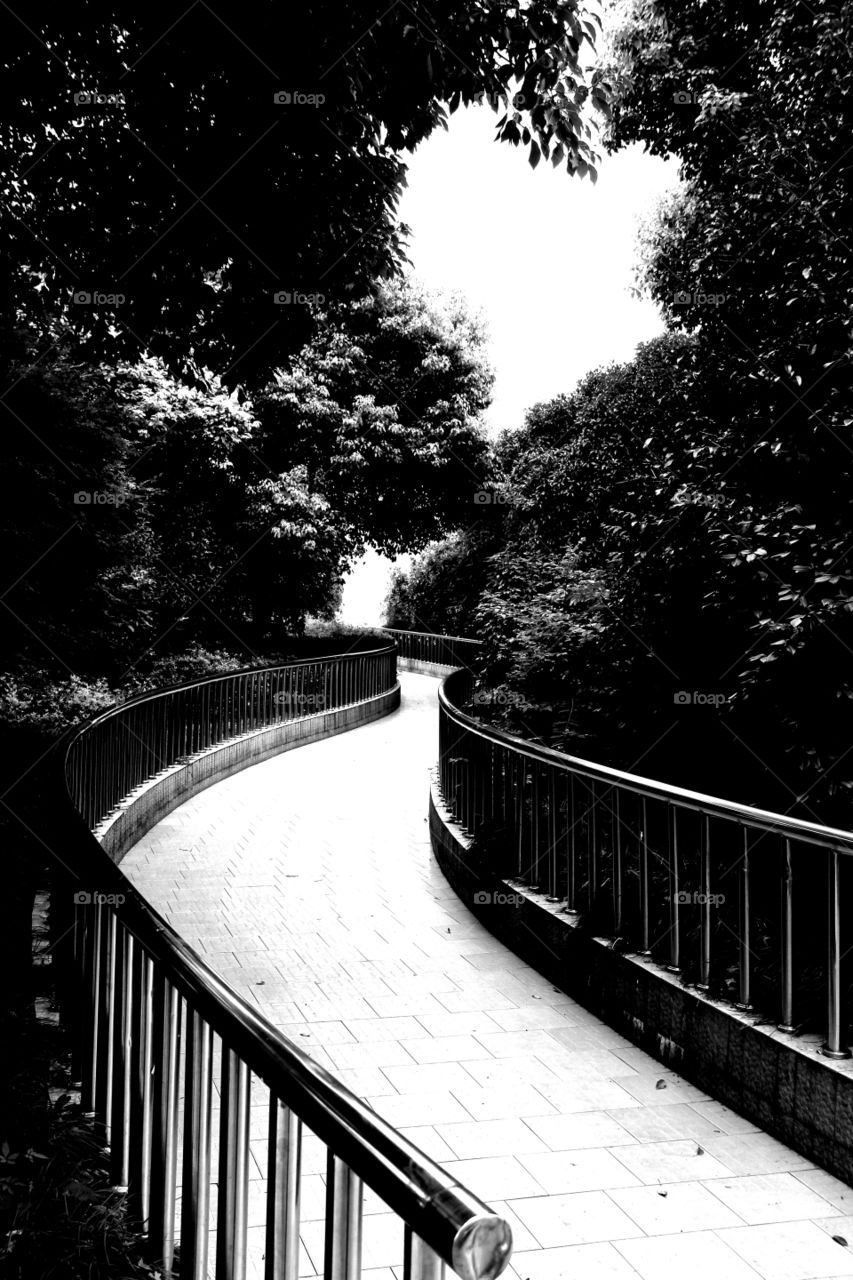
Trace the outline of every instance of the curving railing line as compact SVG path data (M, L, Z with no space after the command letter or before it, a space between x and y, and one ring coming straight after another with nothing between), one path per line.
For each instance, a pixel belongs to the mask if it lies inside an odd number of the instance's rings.
M752 1009L757 892L762 894L762 932L767 931L768 883L775 898L772 951L779 1031L794 1032L795 948L804 931L795 932L795 889L813 892L818 874L826 874L825 993L827 1011L823 1054L835 1059L849 1057L843 1001L842 878L852 864L841 864L853 851L853 833L731 802L614 769L537 745L487 725L461 708L477 705L472 672L460 669L445 677L440 688L439 777L442 799L455 821L479 843L492 872L517 878L546 892L569 913L583 912L597 922L596 932L620 939L624 949L648 956L666 951L666 969L681 973L689 966L699 990L708 990L718 929L720 877L731 872L737 883L737 916L730 927L736 935L736 1007ZM820 855L800 877L801 858L808 849ZM692 870L690 880L684 878L688 854Z
M305 716L347 706L392 688L396 679L395 654L390 647L373 651L359 651L324 659L301 659L288 664L209 677L138 694L89 721L74 737L75 747L67 755L67 777L75 804L93 829L139 785L162 770L221 743Z
M69 734L61 745L63 861L69 869L68 902L74 901L63 1004L75 1037L84 1108L103 1126L115 1182L127 1191L129 1212L144 1232L164 1276L208 1280L211 1182L218 1181L214 1274L226 1280L242 1280L246 1271L251 1097L260 1088L268 1093L267 1187L265 1205L265 1280L297 1280L299 1265L300 1164L303 1126L327 1145L324 1280L355 1280L361 1273L362 1185L370 1187L402 1219L406 1280L439 1280L445 1262L466 1280L489 1280L502 1272L511 1252L511 1231L505 1222L279 1032L267 1019L214 973L132 886L92 832L136 788L210 748L287 720L363 704L396 689L396 649L391 643L379 649L196 681L131 699ZM221 1099L218 1150L214 1151L214 1088Z
M467 667L479 648L480 642L469 638L390 628L383 628L383 632L393 638L400 658L451 667Z

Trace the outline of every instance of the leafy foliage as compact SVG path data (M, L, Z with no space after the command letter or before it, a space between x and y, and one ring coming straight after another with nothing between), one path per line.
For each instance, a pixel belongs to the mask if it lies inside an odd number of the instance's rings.
M633 363L591 374L574 393L530 410L524 428L503 438L497 450L507 478L502 534L478 608L487 678L502 696L495 703L511 727L613 763L813 818L849 823L849 656L853 649L849 494L851 487L850 347L853 283L845 241L852 211L845 120L850 87L848 6L825 0L809 10L789 2L744 6L629 0L608 27L607 75L620 94L607 144L612 148L640 140L657 155L677 155L684 184L643 232L638 284L663 308L670 335L640 349Z
M387 626L394 628L461 636L474 636L475 608L486 581L486 557L495 546L493 532L476 525L456 532L446 539L430 546L417 558L408 571L394 569L384 607Z
M293 364L253 398L227 389L212 374L193 387L178 380L154 357L110 367L88 365L67 333L47 349L21 333L7 340L5 405L13 426L5 440L10 490L0 518L6 550L3 602L7 617L2 653L8 670L27 663L48 666L56 679L91 673L120 684L150 651L162 654L198 644L250 655L275 648L275 634L300 632L306 615L331 616L338 604L343 571L370 544L388 551L416 549L456 524L489 466L487 444L478 420L492 387L479 326L456 300L443 312L415 290L399 285L381 288L374 299L339 309Z
M653 152L678 154L686 187L647 233L641 283L664 309L670 327L700 334L703 374L699 393L714 419L713 434L693 454L683 478L689 486L708 479L722 499L715 512L718 557L710 604L726 616L732 599L746 602L753 616L732 615L736 647L732 670L744 701L751 704L749 744L799 792L801 780L832 807L834 793L848 789L847 771L829 773L848 748L853 596L849 569L851 458L850 364L853 282L846 242L852 211L848 147L850 7L826 0L808 9L793 3L709 6L697 2L654 5L652 23L640 8L615 43L629 89L616 113L611 146L641 138ZM764 719L773 727L768 735L787 750L752 734ZM718 403L719 388L727 382L730 393Z
M14 1223L0 1257L0 1275L5 1280L25 1280L29 1277L61 1275L69 1280L93 1280L121 1275L124 1280L156 1280L162 1272L143 1257L144 1242L133 1232L126 1218L126 1196L110 1185L108 1154L95 1134L91 1123L65 1094L51 1108L47 1151L11 1152L5 1142L0 1150L0 1193L19 1199Z
M368 543L389 554L418 549L456 524L490 466L480 416L489 403L493 378L484 358L484 331L479 319L469 314L460 298L434 299L413 284L381 285L375 298L332 313L318 337L254 401L263 430L261 452L275 470L304 464L308 481L337 511L348 549L358 555Z
M3 116L0 179L7 250L0 265L8 321L19 307L40 324L64 315L96 358L152 353L189 372L206 367L256 388L315 332L312 310L299 299L319 294L336 303L367 295L374 279L400 270L406 229L396 221L396 204L406 176L400 153L422 141L460 105L487 100L498 114L496 137L583 174L595 172L589 108L606 113L610 95L602 75L585 84L581 50L595 39L596 27L574 0L427 6L420 0L384 8L358 0L346 6L314 2L287 8L270 0L239 6L217 0L176 13L159 1L134 10L99 0L74 11L35 3L24 22L9 9L2 19Z

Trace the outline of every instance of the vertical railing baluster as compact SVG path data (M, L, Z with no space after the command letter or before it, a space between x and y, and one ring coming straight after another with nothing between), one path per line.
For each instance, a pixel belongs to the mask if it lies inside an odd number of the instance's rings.
M105 945L104 928L104 913L106 909L103 904L95 902L88 907L92 917L90 932L90 959L84 992L82 1055L81 1110L89 1118L96 1116L99 1072L103 1069L100 1060L100 1032L103 1003Z
M739 950L738 973L738 997L737 1007L743 1010L751 1009L751 930L749 841L750 835L749 828L745 824L742 830L743 845L740 863L739 886Z
M639 953L646 956L650 954L650 858L647 797L643 796L641 800L641 836L639 852L640 858L639 874L640 908L640 944Z
M841 856L836 849L828 851L828 941L827 964L827 997L828 1001L827 1040L821 1052L826 1056L833 1059L849 1058L851 1054L843 1039L842 980L841 966L842 956L840 884Z
M711 947L711 881L710 818L706 815L701 815L699 820L701 825L700 867L700 948L698 989L708 991L710 983Z
M212 1053L212 1032L199 1013L187 1008L188 1033L187 1037L181 1221L181 1280L207 1280L210 1180L211 1167Z
M576 909L576 849L577 845L576 826L576 809L575 778L574 773L568 773L567 778L567 784L566 803L567 807L566 832L566 910L574 913Z
M115 910L104 908L104 980L99 1025L100 1043L98 1053L97 1101L96 1110L103 1122L105 1144L110 1145L111 1133L114 1063L114 1047L118 975L117 968L117 924Z
M327 1164L324 1280L361 1280L362 1217L362 1182L344 1162L329 1151Z
M222 1044L220 1144L216 1253L216 1280L245 1280L248 1200L249 1157L250 1071L236 1053Z
M149 1211L151 1160L152 1108L152 964L150 958L137 944L133 949L132 983L129 1139L129 1207L131 1219L146 1230Z
M793 869L791 840L783 837L781 865L781 943L780 947L781 989L779 1030L790 1033L794 1031L793 1020Z
M530 766L532 783L531 798L531 837L529 875L531 888L538 889L541 885L541 870L540 866L541 848L541 806L542 800L540 783L541 779L541 770L538 763L534 763Z
M517 875L522 878L525 874L525 860L524 837L526 799L525 795L526 773L526 762L522 756L516 756L514 763L516 802L515 806L516 814L516 821Z
M613 900L614 932L617 936L621 934L623 914L623 835L621 813L621 791L618 787L614 789L613 812Z
M405 1229L403 1280L444 1280L444 1264L442 1259L418 1236L407 1225Z
M152 1149L149 1221L148 1233L152 1251L166 1280L170 1280L174 1263L177 1171L179 1139L178 1111L180 1078L181 998L164 974L156 974L154 991L152 1064L153 1068Z
M113 1026L114 1034L112 1109L110 1124L111 1177L117 1188L128 1189L130 1172L130 1110L132 1063L132 1023L134 940L121 921L116 922L116 1006Z
M679 850L678 811L677 805L667 805L667 821L669 848L668 869L669 901L669 916L670 920L669 935L669 961L667 968L673 972L678 972L681 966L680 941L681 920L680 913L680 873Z
M594 780L590 780L589 788L590 796L588 811L589 820L587 853L588 857L588 909L590 913L594 908L598 895L599 873L599 849L598 808L596 784Z
M557 769L552 765L546 765L548 785L548 846L547 850L548 870L547 892L552 901L557 900L558 880L559 830L557 794Z
M297 1115L271 1094L269 1117L267 1175L265 1270L265 1280L296 1280L299 1274L300 1228L301 1150L302 1125Z

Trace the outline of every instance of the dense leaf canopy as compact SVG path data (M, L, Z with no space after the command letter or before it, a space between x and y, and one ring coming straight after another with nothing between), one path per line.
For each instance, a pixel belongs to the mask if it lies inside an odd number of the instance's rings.
M406 174L400 151L414 147L460 105L485 100L495 107L498 137L586 174L594 159L587 108L606 110L609 96L600 76L585 84L581 50L597 33L575 0L499 3L483 0L446 4L309 3L287 6L276 0L198 3L180 12L158 0L134 8L98 0L63 8L36 1L23 18L7 6L0 21L1 138L0 189L7 246L1 264L4 305L40 319L64 314L97 355L133 357L146 348L184 370L206 365L231 382L259 383L313 332L311 298L338 302L369 293L372 281L400 269L405 231L396 220L396 205Z

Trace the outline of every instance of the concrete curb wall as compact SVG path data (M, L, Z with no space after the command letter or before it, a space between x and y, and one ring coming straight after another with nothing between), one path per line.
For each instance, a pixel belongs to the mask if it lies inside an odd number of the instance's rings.
M400 704L401 691L398 681L395 688L384 694L349 706L278 724L232 738L167 769L129 794L121 806L95 829L95 834L102 846L116 863L164 816L209 786L243 769L294 748L353 729L396 710Z
M853 1182L853 1149L846 1138L853 1130L853 1060L833 1061L819 1054L821 1040L816 1036L787 1036L752 1015L711 999L646 958L613 950L610 939L594 937L578 928L575 917L560 912L560 904L548 902L546 896L484 872L471 858L470 839L451 819L432 780L429 814L432 847L441 870L462 901L493 934L557 985L640 1047L716 1098L848 1183Z

